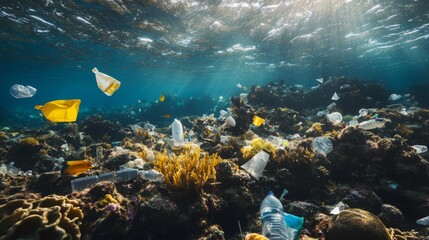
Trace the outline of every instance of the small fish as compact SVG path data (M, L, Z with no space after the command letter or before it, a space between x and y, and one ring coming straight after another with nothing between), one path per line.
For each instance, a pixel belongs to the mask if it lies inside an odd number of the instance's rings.
M162 117L167 119L171 117L171 115L169 114L164 114Z
M165 100L165 96L163 95L162 94L159 98L160 103L161 102L164 102Z
M253 119L253 125L257 126L258 127L262 125L265 121L266 120L260 117L255 115Z
M85 172L94 167L94 165L88 160L76 160L74 161L70 161L66 162L66 166L64 170L63 171L64 174L73 175L71 176L76 176L80 174Z
M331 99L332 100L336 101L340 99L340 98L336 92L335 92Z

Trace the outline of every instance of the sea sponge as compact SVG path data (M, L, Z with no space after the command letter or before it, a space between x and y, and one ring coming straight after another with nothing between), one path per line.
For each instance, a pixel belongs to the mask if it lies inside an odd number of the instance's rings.
M389 240L391 239L387 230L384 225L378 217L364 210L360 209L348 209L340 212L340 215L334 216L328 226L326 240L360 240L364 239L381 240Z
M39 141L36 138L32 137L28 137L23 139L18 143L22 146L37 146L39 145Z
M276 157L276 148L272 143L268 142L265 141L260 138L255 138L254 140L253 138L251 145L249 146L243 147L241 150L244 159L249 159L251 158L259 152L263 150L264 151L268 153L274 158Z
M155 169L164 175L166 185L176 190L200 191L208 179L215 179L216 175L215 166L223 160L216 154L210 155L205 152L201 158L201 151L199 146L194 144L187 144L182 147L182 152L178 155L173 154L171 155L167 155L166 151L156 154L156 160L154 161Z
M269 240L268 238L262 235L254 233L249 233L251 234L247 234L245 237L245 240Z
M71 200L65 197L56 195L51 195L35 201L21 199L17 199L0 206L0 240L30 239L35 240L79 240L81 236L79 226L83 218L83 214L79 207L79 203L75 200Z

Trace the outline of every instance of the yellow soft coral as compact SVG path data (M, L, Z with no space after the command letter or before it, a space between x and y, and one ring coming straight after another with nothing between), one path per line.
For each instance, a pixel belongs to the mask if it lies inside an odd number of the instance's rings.
M272 144L263 140L260 138L256 138L252 140L252 144L249 146L243 147L241 150L244 159L249 159L251 158L259 152L263 150L268 153L270 153L273 158L277 157L276 156L276 147Z
M215 166L223 160L216 154L212 155L205 153L200 159L201 151L198 145L192 144L187 144L182 147L182 151L178 156L174 154L168 156L166 152L156 154L156 159L154 163L155 169L164 175L166 185L171 188L177 190L182 190L199 191L209 179L214 179L216 176Z
M269 240L269 239L262 235L254 233L249 233L251 234L247 234L245 237L245 240Z
M111 203L119 204L119 202L110 194L106 194L104 198L99 201L98 202L99 205L103 207L106 206Z

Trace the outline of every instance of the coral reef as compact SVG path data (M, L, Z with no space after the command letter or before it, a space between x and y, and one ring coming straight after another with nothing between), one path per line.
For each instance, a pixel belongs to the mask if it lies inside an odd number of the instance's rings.
M359 209L348 209L341 212L338 216L333 217L328 227L326 239L329 240L360 240L364 239L383 240L391 240L387 231L384 225L379 218L372 214L366 211Z
M264 139L258 138L254 138L256 139L253 139L250 146L246 146L241 149L242 154L244 159L249 159L251 158L259 152L264 151L268 153L274 158L276 157L276 147L272 144L263 140Z
M156 170L164 174L166 185L173 189L179 190L182 189L192 191L199 191L209 179L215 179L216 175L215 166L221 162L221 158L216 154L212 155L203 152L203 157L200 158L201 152L200 148L196 145L191 144L182 146L183 150L178 156L174 155L167 155L166 151L156 154L156 159L154 163Z
M0 235L2 240L25 239L31 239L76 240L80 239L81 235L79 227L83 218L83 214L79 207L79 202L75 200L71 200L65 197L56 195L51 195L35 201L31 201L23 199L18 199L10 201L0 207Z

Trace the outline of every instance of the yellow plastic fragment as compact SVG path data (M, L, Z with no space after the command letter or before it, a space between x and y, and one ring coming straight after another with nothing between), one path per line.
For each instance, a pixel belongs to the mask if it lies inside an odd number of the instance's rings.
M44 105L36 105L35 108L36 110L40 110L47 120L54 122L75 122L78 114L81 101L80 99L74 99L70 100L57 100L49 102Z
M260 117L255 115L253 119L253 125L257 126L258 127L262 125L265 121L266 120Z

